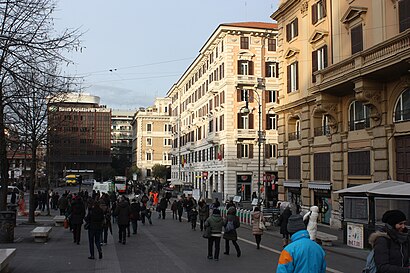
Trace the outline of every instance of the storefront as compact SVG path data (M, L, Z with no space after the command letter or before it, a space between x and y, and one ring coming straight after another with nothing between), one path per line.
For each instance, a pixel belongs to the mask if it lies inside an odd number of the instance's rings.
M331 183L329 182L323 182L313 181L308 183L308 186L309 190L313 191L313 204L319 208L319 222L325 224L330 224L331 213L332 209L331 190Z
M252 187L251 188L252 180L252 175L251 173L247 173L241 174L237 173L237 179L236 183L237 187L237 195L240 196L242 201L251 201L251 199L252 191L251 193Z
M287 201L292 204L294 204L295 211L291 212L294 214L295 213L299 213L301 208L302 203L301 200L301 182L298 180L285 180L283 183L285 190L285 191L287 198L286 202Z

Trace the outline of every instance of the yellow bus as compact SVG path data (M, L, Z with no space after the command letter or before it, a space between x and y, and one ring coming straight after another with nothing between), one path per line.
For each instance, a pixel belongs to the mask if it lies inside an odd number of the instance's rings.
M73 174L70 174L66 176L65 179L66 186L75 185L77 184L77 175Z

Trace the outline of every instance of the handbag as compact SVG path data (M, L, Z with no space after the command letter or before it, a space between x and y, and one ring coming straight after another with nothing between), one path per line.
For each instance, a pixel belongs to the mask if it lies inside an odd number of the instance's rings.
M67 218L63 220L65 221L64 222L63 225L65 229L68 229L69 225L69 222Z
M209 226L207 227L205 227L204 230L203 234L203 238L206 238L207 239L211 237L211 227Z
M266 230L266 227L262 220L262 216L260 216L259 221L259 229L264 230Z

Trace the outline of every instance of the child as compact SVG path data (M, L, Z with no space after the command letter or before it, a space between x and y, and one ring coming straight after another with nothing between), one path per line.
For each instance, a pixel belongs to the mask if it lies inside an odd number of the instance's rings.
M195 207L194 207L191 212L190 219L191 219L192 229L195 230L196 230L196 224L197 220L198 212Z

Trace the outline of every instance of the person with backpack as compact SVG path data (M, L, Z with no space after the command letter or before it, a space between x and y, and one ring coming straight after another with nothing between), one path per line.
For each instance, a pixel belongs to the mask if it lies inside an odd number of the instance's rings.
M237 255L238 259L241 255L241 251L239 246L237 242L237 234L236 229L239 228L240 224L238 216L235 215L236 211L235 207L230 207L227 212L227 216L224 222L224 229L225 231L223 237L225 240L225 250L224 254L229 255L230 248L229 243L231 240L236 250Z
M374 273L372 272L383 273L410 273L409 254L410 243L409 234L406 225L406 216L401 210L389 210L384 213L382 217L382 222L386 224L381 230L377 231L369 236L369 243L372 245L373 249L369 256L375 255L373 260L372 257L368 257L368 261L364 270L364 272Z

